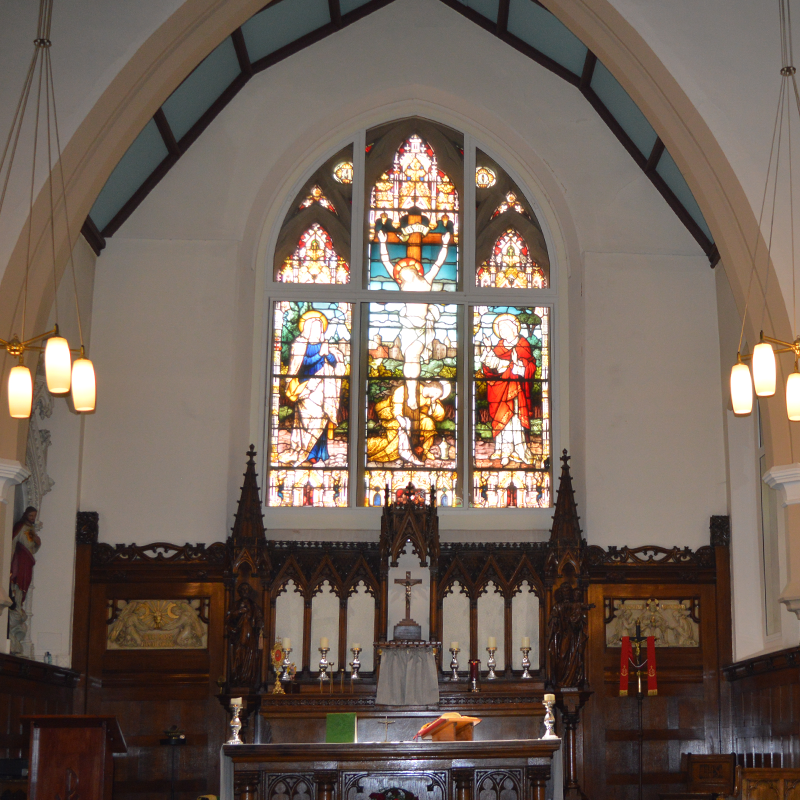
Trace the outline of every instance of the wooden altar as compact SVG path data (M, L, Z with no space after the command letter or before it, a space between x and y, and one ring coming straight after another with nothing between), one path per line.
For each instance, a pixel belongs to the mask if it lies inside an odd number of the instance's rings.
M469 742L387 742L383 743L226 745L223 753L234 761L235 800L278 800L283 797L313 797L317 800L414 800L470 800L488 791L512 800L544 800L553 756L560 746L560 740L513 739Z

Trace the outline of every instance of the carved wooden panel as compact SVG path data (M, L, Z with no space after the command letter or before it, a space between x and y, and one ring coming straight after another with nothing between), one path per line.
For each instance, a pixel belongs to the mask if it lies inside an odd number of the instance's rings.
M316 800L315 793L315 785L313 773L286 774L274 775L270 774L266 775L266 786L263 800Z
M200 649L207 648L209 598L141 600L108 599L108 633L106 647L110 650Z
M503 770L475 770L474 782L478 800L523 800L523 779L522 770L514 769L505 769Z
M343 800L393 800L401 800L398 792L389 797L389 789L400 789L421 800L448 800L448 774L446 770L439 771L399 771L343 772L341 776Z

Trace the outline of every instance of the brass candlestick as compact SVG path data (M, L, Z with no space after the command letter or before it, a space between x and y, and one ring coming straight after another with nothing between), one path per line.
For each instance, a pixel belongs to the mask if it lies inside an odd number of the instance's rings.
M450 648L450 650L452 657L450 665L451 672L450 681L459 681L458 670L459 665L458 663L457 656L460 651L460 648Z
M353 660L350 664L352 670L351 675L351 681L359 680L359 672L361 664L359 659L359 655L362 650L360 647L354 647L350 649L353 654Z
M321 657L319 663L319 680L321 685L329 681L328 669L333 667L334 661L327 661L327 654L330 649L329 647L321 648L317 648L321 654Z
M242 707L242 698L236 698L231 701L231 706L233 714L230 724L231 730L231 737L224 743L228 745L239 745L244 744L239 735L242 727L242 723L239 718Z
M546 709L544 720L544 723L546 731L542 739L551 739L558 738L554 732L555 716L554 718L553 709L555 702L555 694L544 694L543 703Z
M495 657L496 647L487 647L486 649L489 654L489 657L487 663L488 671L486 676L487 680L493 680L497 678L495 671L496 664Z
M530 660L528 655L532 647L521 647L520 649L523 654L522 664L523 670L521 677L523 679L531 679L532 677L529 671L531 664Z

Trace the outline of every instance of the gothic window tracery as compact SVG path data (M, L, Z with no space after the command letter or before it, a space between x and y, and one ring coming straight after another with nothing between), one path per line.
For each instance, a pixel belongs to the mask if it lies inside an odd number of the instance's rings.
M551 507L552 396L550 354L554 294L550 291L550 260L540 224L527 197L502 166L479 149L474 149L475 178L467 181L464 135L424 119L405 119L362 133L362 160L355 158L356 145L348 145L319 167L301 187L277 235L270 305L271 339L266 416L268 505L290 507L347 507L382 504L387 486L392 497L411 481L425 497L435 487L440 505L499 509ZM476 261L465 264L464 220L465 202L475 217L468 227ZM353 218L353 197L363 197L361 226ZM363 230L363 243L351 248L353 230Z

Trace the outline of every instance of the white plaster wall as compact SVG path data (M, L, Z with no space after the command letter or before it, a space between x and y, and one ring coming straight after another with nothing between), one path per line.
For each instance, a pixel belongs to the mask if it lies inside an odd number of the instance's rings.
M724 447L719 395L720 376L714 276L703 259L602 253L585 254L586 333L587 505L585 530L590 543L639 545L648 544L701 546L709 542L709 515L726 511Z
M36 556L30 632L35 657L41 661L47 652L51 653L54 664L70 667L74 578L75 526L79 495L81 454L84 425L93 415L79 415L73 412L67 398L54 398L52 417L41 421L41 427L50 431L51 437L47 466L48 473L54 482L52 490L43 498L38 519L42 522L42 545ZM88 356L92 359L91 334L92 305L96 257L82 237L76 244L73 255L84 336ZM59 323L61 331L73 347L77 347L79 339L72 275L69 269L64 274L58 291Z
M86 426L81 509L99 511L102 540L113 542L210 542L224 539L233 519L228 514L228 444L231 386L231 324L234 313L236 244L228 241L128 240L114 240L97 264L93 350L98 381L97 411Z

